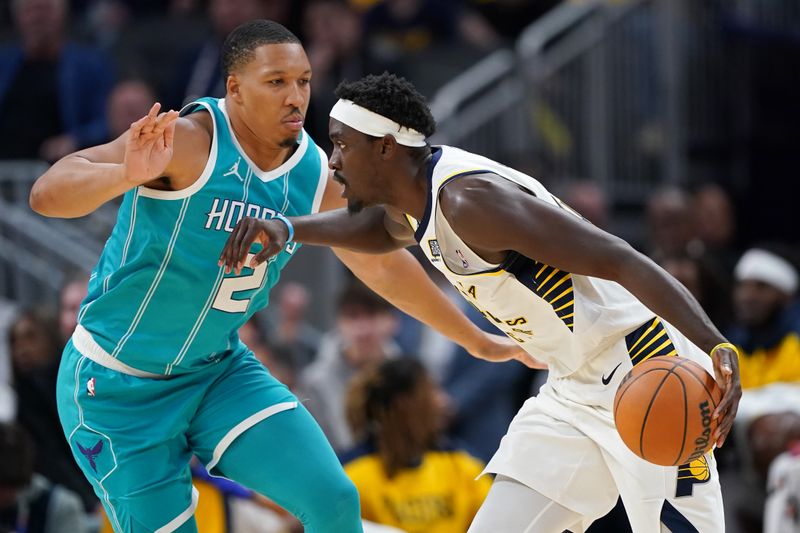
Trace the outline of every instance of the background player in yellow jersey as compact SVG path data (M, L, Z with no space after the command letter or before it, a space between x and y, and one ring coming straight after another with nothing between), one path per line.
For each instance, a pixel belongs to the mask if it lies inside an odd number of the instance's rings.
M429 146L426 141L436 126L423 97L405 80L386 74L340 85L336 92L340 100L332 109L329 132L334 148L329 163L354 216L343 211L293 219L296 240L377 253L418 243L429 261L472 303L531 356L547 364L550 377L537 396L526 401L486 469L498 477L469 531L473 533L505 532L577 533L609 511L621 495L634 532L679 531L724 532L722 501L714 455L708 454L695 464L661 468L637 457L623 444L613 425L612 402L621 379L633 366L650 357L677 354L695 360L715 375L725 395L713 415L720 422L713 439L722 446L731 428L741 394L737 355L684 287L626 243L583 220L532 177L478 155L447 146ZM251 264L264 260L282 247L288 232L281 223L244 218L227 243L221 260L240 267L252 241L267 245Z

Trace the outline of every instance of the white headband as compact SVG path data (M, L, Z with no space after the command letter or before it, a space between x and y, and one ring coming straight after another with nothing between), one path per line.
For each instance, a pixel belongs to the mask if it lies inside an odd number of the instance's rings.
M425 135L413 129L404 127L388 118L360 106L348 100L339 99L330 112L330 117L335 119L367 135L378 137L382 137L387 134L394 136L398 144L411 147L419 147L426 146Z
M736 265L734 272L736 280L754 280L763 282L792 295L798 287L798 275L796 270L788 261L777 255L761 249L751 249L744 254Z

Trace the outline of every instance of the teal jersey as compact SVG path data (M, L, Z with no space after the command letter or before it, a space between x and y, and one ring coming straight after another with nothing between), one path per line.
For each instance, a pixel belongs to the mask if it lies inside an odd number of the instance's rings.
M240 274L227 273L217 263L224 244L239 220L245 216L268 219L279 213L289 216L307 215L318 210L327 179L327 157L304 130L299 137L294 154L278 168L264 173L249 159L233 134L223 99L202 98L185 107L181 115L207 110L213 119L214 132L207 164L198 180L190 187L177 191L164 191L140 186L125 194L116 223L90 279L89 292L79 313L79 330L92 336L93 345L125 365L147 373L170 375L192 371L214 362L239 348L238 330L254 312L266 306L270 289L277 283L282 269L300 246L292 242L278 255L254 269L244 268ZM255 244L250 253L258 252L260 245Z

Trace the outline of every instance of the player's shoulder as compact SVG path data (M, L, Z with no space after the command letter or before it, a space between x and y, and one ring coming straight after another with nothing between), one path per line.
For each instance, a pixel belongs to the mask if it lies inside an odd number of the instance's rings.
M445 217L450 221L455 221L471 217L493 203L501 202L503 197L519 188L514 183L501 177L489 169L469 173L444 183L438 192L439 204Z

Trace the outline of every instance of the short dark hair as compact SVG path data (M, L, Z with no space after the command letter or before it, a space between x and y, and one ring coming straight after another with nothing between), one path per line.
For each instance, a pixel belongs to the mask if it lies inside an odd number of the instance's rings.
M292 32L282 25L271 20L259 19L241 24L227 36L222 46L220 54L221 70L224 82L231 72L251 59L254 51L259 47L267 44L300 43L300 41Z
M33 472L34 452L32 439L22 427L14 423L0 423L0 455L3 459L0 463L0 487L18 489L25 487L30 483Z
M392 120L404 127L411 128L429 137L435 133L436 124L425 99L407 79L385 72L380 75L369 75L354 82L341 82L335 91L335 95L339 98L351 101L358 105Z
M353 280L348 283L338 295L337 304L337 310L339 314L346 314L356 311L364 311L370 314L376 314L384 312L392 312L393 306L369 288L359 280Z

